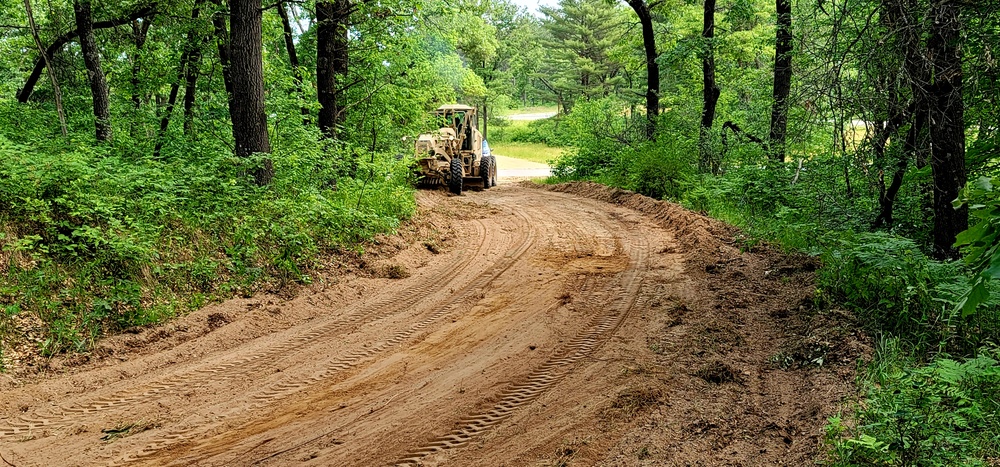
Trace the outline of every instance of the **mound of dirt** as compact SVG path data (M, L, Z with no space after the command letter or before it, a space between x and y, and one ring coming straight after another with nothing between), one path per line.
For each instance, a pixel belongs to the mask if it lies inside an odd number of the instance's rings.
M645 372L664 376L649 389L661 395L655 410L650 409L603 459L601 465L648 465L650 459L666 460L666 465L810 465L823 456L823 428L828 417L837 414L844 399L854 393L856 361L870 357L871 346L848 312L818 309L814 305L816 259L805 255L789 254L765 244L743 252L733 246L740 230L668 202L659 201L628 191L587 182L576 182L538 188L599 200L643 213L673 233L684 251L677 251L683 258L686 278L685 293L664 297L666 317L648 345L656 355L654 366Z
M548 190L582 196L629 208L647 215L660 225L675 232L680 243L689 249L710 250L734 253L734 249L730 246L732 237L737 231L734 227L700 214L695 213L675 203L660 201L626 190L610 187L592 182L571 182L562 184L544 186Z

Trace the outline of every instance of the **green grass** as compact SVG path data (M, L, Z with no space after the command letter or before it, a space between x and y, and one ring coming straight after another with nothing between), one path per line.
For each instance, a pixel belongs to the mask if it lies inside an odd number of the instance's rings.
M526 107L515 109L511 109L507 111L498 111L497 114L500 115L507 116L525 114L531 114L549 112L556 112L558 108L554 105L548 105L544 106L534 106Z
M546 164L550 161L559 157L565 148L557 147L552 147L539 143L498 143L491 145L493 152L499 155Z

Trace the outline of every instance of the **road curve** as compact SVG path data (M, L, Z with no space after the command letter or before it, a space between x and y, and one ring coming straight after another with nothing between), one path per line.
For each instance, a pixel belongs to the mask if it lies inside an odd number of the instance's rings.
M341 294L306 290L291 304L277 304L275 314L311 303L308 319L274 332L260 332L195 356L199 339L210 339L212 332L174 349L7 391L1 406L0 453L17 465L387 465L462 464L474 447L477 457L513 458L561 442L558 434L593 414L578 417L578 376L588 374L596 351L618 336L624 323L645 312L651 297L641 291L652 274L659 285L680 281L681 263L671 235L633 211L574 196L512 185L459 197L421 192L422 208L448 213L454 230L437 255L416 244L400 253L401 260L416 264L405 279L363 279L338 285ZM554 423L562 428L531 435L532 442L512 446L492 434L504 426L541 427ZM221 328L251 326L237 316ZM558 421L550 415L553 408L562 412Z

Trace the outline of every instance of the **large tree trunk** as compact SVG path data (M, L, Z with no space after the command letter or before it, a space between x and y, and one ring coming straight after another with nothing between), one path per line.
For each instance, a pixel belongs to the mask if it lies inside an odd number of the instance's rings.
M296 93L304 99L303 86L303 78L299 63L295 46L293 39L293 33L288 14L285 8L284 2L279 2L277 9L282 23L286 48L296 87ZM308 126L310 122L310 109L304 105L300 107L303 118L303 124Z
M704 5L703 37L704 47L702 60L703 68L703 109L699 137L699 165L702 172L715 172L719 169L711 147L711 130L715 117L717 102L720 94L720 90L716 83L715 76L714 47L714 14L716 6L715 0L705 0Z
M968 228L968 207L963 205L960 209L953 208L952 203L966 183L965 160L965 128L962 89L963 84L962 55L960 48L961 34L960 6L952 2L935 3L930 12L931 33L927 43L927 51L931 59L933 81L929 88L929 124L931 139L931 164L934 193L933 207L934 215L934 255L941 259L958 258L960 252L953 246L957 234Z
M770 126L770 142L771 158L782 163L785 159L785 147L787 131L788 98L790 94L792 67L791 0L776 0L777 19L773 91L773 102Z
M340 85L346 78L348 70L348 21L352 6L349 0L323 0L318 2L316 7L317 23L317 88L320 107L318 119L319 127L325 137L336 140L338 127L345 121L344 106Z
M95 132L98 142L110 141L112 134L110 114L109 89L101 66L100 59L93 33L91 7L90 0L75 0L74 5L75 20L80 39L81 50L86 68L92 96L93 106L93 113L95 117Z
M646 99L646 113L647 117L646 130L646 140L655 140L656 122L659 111L659 69L656 61L657 55L653 25L648 5L644 0L628 0L628 3L636 13L640 20L643 38L643 45L646 61L647 82Z
M271 150L267 130L267 122L264 103L264 88L262 64L262 12L260 0L232 0L230 5L231 69L233 89L232 110L231 114L236 156L246 158L256 154L269 154ZM269 184L273 176L273 167L270 158L265 158L252 171L257 185Z
M186 41L186 50L188 53L187 62L183 65L185 86L184 105L184 116L183 129L185 135L189 135L193 130L192 126L193 122L193 111L196 93L197 81L200 69L202 38L201 33L197 28L197 20L200 15L201 6L204 0L196 0L191 16L192 26L189 30Z
M47 60L51 59L65 44L77 37L79 33L78 29L74 29L57 37L45 50L43 54L35 60L35 64L24 85L17 93L17 98L19 102L26 103L30 97L37 82L46 67ZM132 12L124 17L92 23L92 29L100 29L109 28L129 23L134 20L154 13L155 9L155 5L151 5Z

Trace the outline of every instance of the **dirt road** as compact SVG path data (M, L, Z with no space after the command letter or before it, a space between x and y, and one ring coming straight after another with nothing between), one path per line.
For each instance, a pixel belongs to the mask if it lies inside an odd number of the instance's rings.
M367 255L333 262L320 280L291 297L260 296L213 305L167 325L107 340L89 358L55 363L48 373L5 383L0 389L0 455L12 465L311 465L334 466L421 465L805 465L818 454L824 420L851 389L853 362L864 347L839 317L811 310L813 263L769 251L740 252L726 227L671 205L588 183L549 190L511 184L454 198L439 192L419 192L420 216L398 236L381 238ZM825 357L820 367L807 360Z

